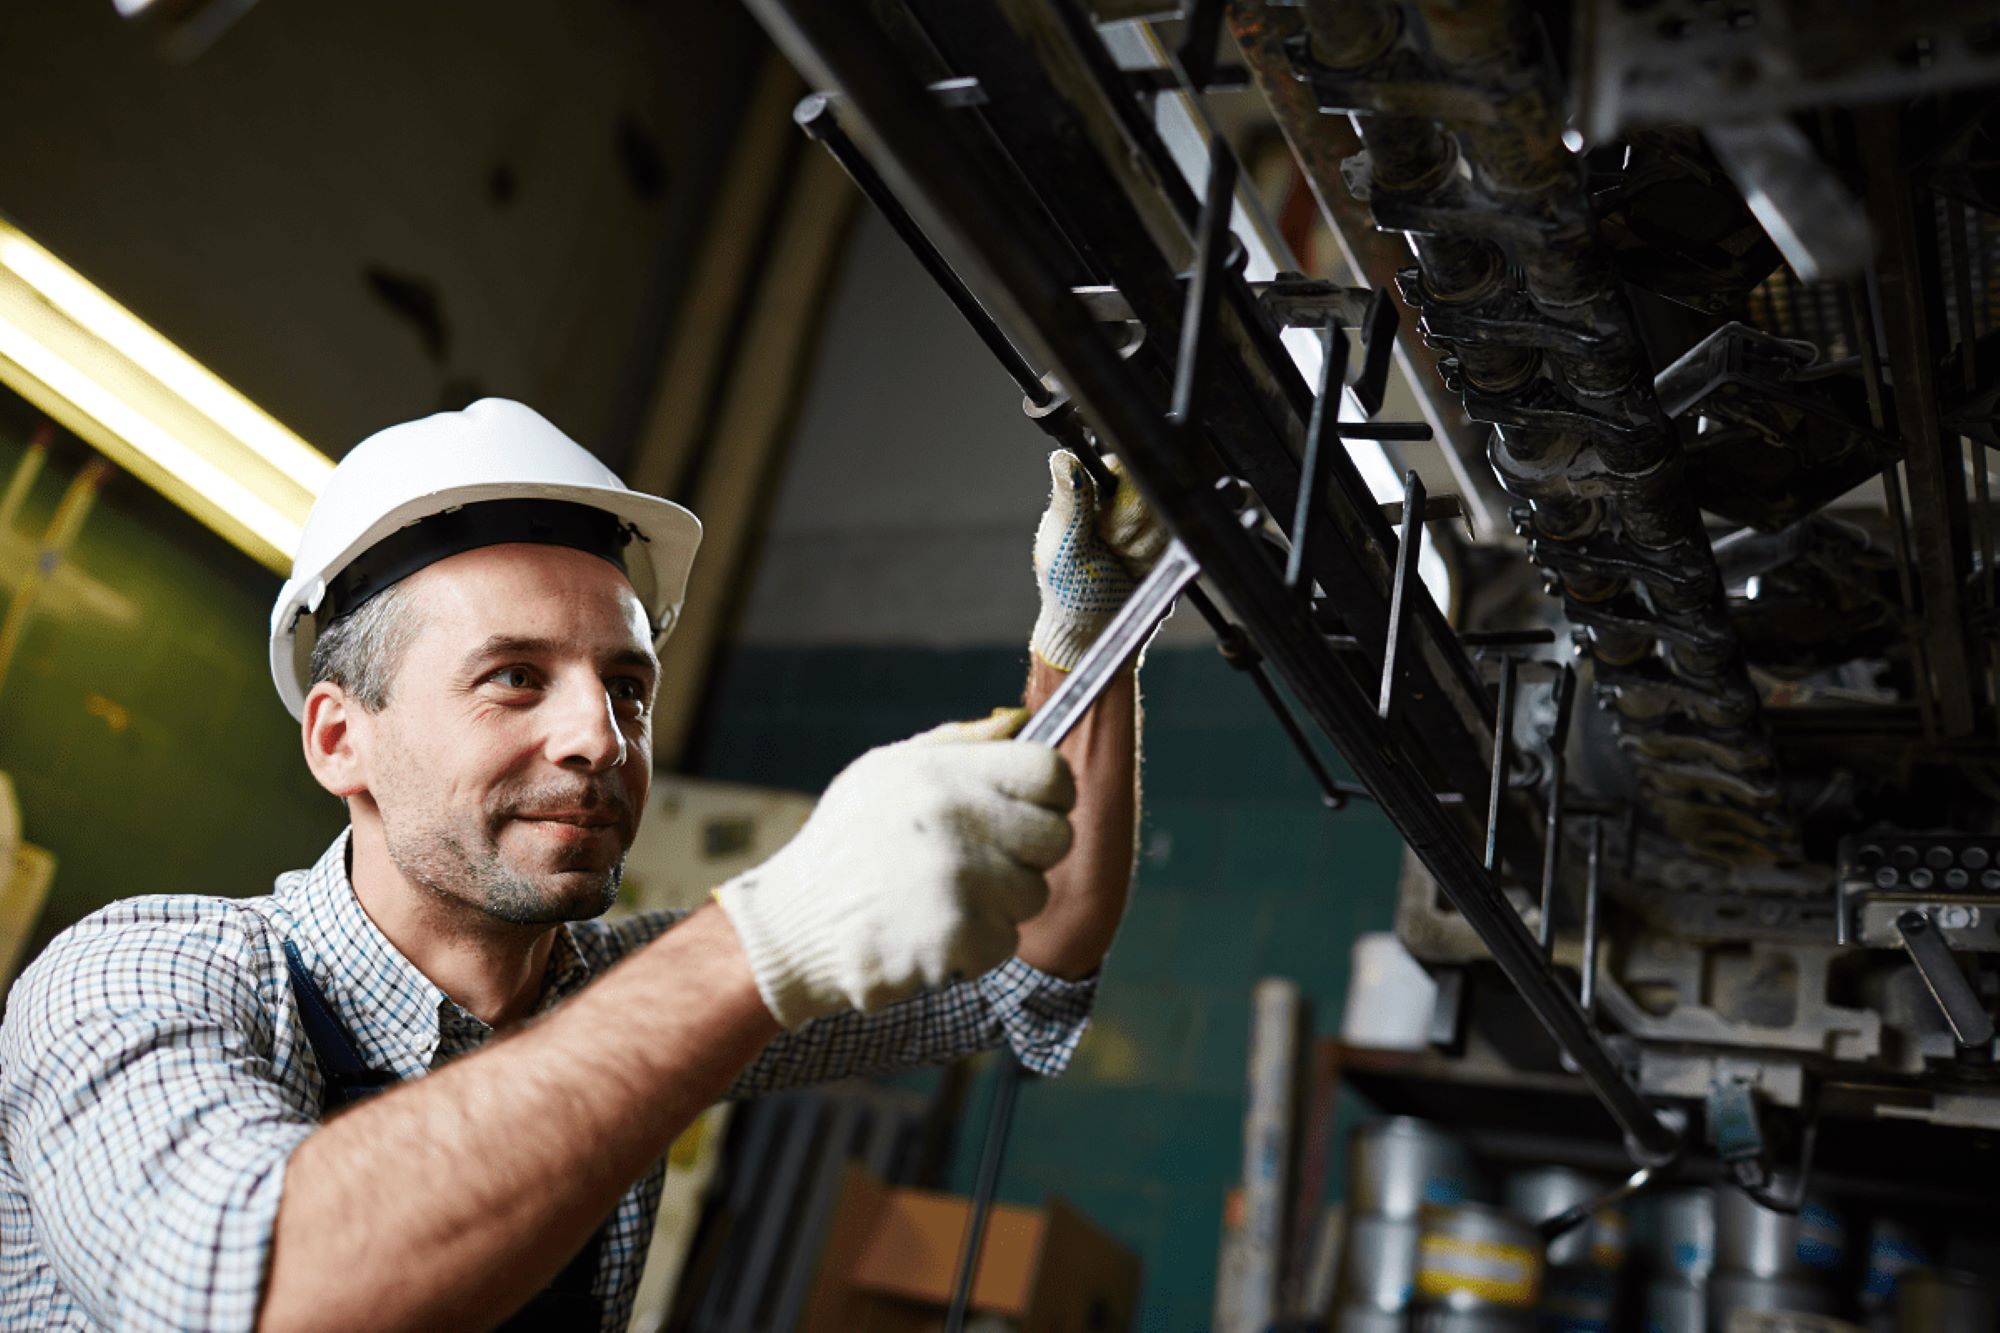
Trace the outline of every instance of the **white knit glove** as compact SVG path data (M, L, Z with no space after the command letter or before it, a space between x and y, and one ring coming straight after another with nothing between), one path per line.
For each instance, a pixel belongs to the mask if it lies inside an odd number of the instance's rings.
M1070 671L1158 559L1167 542L1167 533L1113 459L1108 466L1118 482L1109 504L1100 503L1095 482L1072 452L1058 449L1049 454L1053 493L1036 532L1033 561L1041 598L1040 612L1031 636L1030 649L1045 662L1061 670Z
M787 1029L847 1009L873 1011L951 979L981 974L1009 958L1017 944L1016 925L1040 912L1048 897L1044 873L1068 852L1072 835L1066 816L1076 797L1067 763L1050 747L998 738L1018 728L1023 712L1014 708L979 723L957 723L866 753L836 777L799 833L769 860L723 885L714 895L740 937L765 1005Z

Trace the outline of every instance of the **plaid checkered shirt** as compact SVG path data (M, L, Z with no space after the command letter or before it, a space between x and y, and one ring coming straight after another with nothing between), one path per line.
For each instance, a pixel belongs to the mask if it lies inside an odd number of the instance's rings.
M105 908L58 937L12 988L0 1037L0 1328L216 1330L253 1327L289 1154L318 1124L323 1082L297 1014L282 945L294 941L368 1064L411 1080L490 1041L493 1031L442 993L368 920L348 882L345 831L311 869L281 875L271 896L238 900L184 895L133 898ZM945 1061L1008 1041L1030 1069L1053 1074L1064 1068L1085 1027L1095 984L1063 982L1014 959L976 980L942 988L874 1014L829 1017L772 1043L734 1084L733 1098L851 1075ZM624 1194L607 1228L594 1288L609 1330L627 1325L662 1188L663 1157ZM559 929L539 1008L548 1009L676 922L679 914L647 913L614 921L575 923Z

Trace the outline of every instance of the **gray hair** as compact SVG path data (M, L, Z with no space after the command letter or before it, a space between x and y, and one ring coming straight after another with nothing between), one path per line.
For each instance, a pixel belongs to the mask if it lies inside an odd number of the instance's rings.
M322 680L334 682L369 712L379 712L388 702L391 681L405 652L419 628L419 618L404 585L396 584L373 597L352 613L338 618L316 638L311 652L308 690Z

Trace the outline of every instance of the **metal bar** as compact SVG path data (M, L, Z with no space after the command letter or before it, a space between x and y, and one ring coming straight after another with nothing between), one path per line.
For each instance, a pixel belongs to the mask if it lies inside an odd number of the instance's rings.
M1262 550L1215 493L1213 461L1168 427L1149 383L1111 345L1062 281L1022 239L1021 201L969 170L949 120L929 113L928 95L873 24L843 0L748 0L754 14L813 83L843 89L883 150L877 165L976 292L1050 364L1087 410L1158 516L1182 541L1313 720L1336 744L1530 1007L1625 1133L1629 1150L1643 1161L1666 1161L1677 1151L1681 1136L1647 1103L1537 948L1519 917L1482 866L1460 823L1435 799L1422 770L1379 718L1338 658L1299 622L1296 604Z
M1951 951L1925 911L1911 910L1899 914L1896 924L1904 944L1925 985L1939 1005L1960 1047L1982 1048L1991 1044L1995 1036L1995 1023L1965 977Z
M1136 653L1172 608L1175 598L1196 578L1201 569L1178 539L1170 542L1151 572L1143 580L1073 668L1018 732L1017 738L1053 746L1060 743Z
M1599 913L1603 843L1602 815L1592 814L1589 820L1584 916L1584 933L1579 990L1579 1002L1587 1017L1595 1016L1596 974L1599 946Z
M1418 474L1412 469L1406 473L1403 519L1394 568L1389 619L1384 651L1378 703L1378 717L1386 723L1394 721L1400 709L1399 677L1405 651L1404 628L1417 581L1417 571L1424 532L1425 491Z
M1388 290L1377 288L1364 317L1362 336L1364 352L1362 369L1350 389L1364 416L1371 417L1381 410L1400 321L1395 303Z
M1054 396L910 216L841 126L831 96L817 91L803 98L794 109L793 119L807 135L823 146L883 217L1031 403L1044 407Z
M1925 258L1935 247L1928 197L1902 171L1901 115L1894 106L1876 105L1859 109L1854 117L1866 174L1868 208L1880 245L1875 269L1880 323L1892 375L1897 430L1904 444L1928 658L1930 688L1936 692L1940 727L1945 738L1963 738L1974 731L1976 706L1964 607L1964 580L1970 561L1969 522L1961 447L1943 429L1934 371L1935 351L1927 298L1940 287Z
M1189 85L1196 90L1206 89L1213 79L1217 63L1217 52L1224 7L1223 0L1188 0L1185 9L1184 35L1175 52L1175 58Z
M1335 445L1339 408L1349 349L1348 339L1336 324L1331 321L1325 327L1326 345L1321 381L1309 424L1301 477L1290 533L1290 547L1285 574L1286 585L1303 598L1311 598L1313 582L1305 570L1320 498L1326 487L1330 454Z
M1002 1053L992 1108L985 1128L981 1158L945 1327L948 1333L962 1333L991 1205L996 1193L1020 1085L1028 1075L1011 1051Z
M1322 802L1330 810L1342 810L1352 796L1367 796L1365 790L1350 787L1332 776L1262 667L1261 656L1239 626L1229 621L1196 582L1190 584L1184 593L1216 637L1221 655L1232 667L1247 674L1322 791Z
M1182 427L1194 423L1198 388L1208 358L1206 348L1214 336L1217 304L1223 279L1222 269L1232 238L1228 228L1234 205L1235 159L1223 139L1215 139L1210 157L1208 186L1200 221L1195 262L1189 282L1181 327L1170 418Z
M1485 869L1490 872L1498 869L1498 829L1501 806L1506 786L1515 701L1517 660L1511 655L1502 658L1496 713L1496 727L1494 735L1492 773L1487 811L1487 828L1483 861Z

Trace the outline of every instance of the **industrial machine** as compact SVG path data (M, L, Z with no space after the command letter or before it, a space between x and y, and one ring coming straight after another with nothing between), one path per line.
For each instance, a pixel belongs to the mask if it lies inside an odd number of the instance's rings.
M1427 1051L1354 1055L1349 1074L1397 1108L1637 1169L1633 1184L1693 1162L1769 1209L1795 1208L1809 1182L1978 1207L1993 1179L2000 1117L2000 572L1990 460L2000 388L2000 18L1989 4L1918 0L1891 7L1820 0L1195 0L1184 14L1138 0L751 0L754 10L817 89L799 116L885 211L1022 388L1027 412L1059 443L1120 458L1201 572L1196 608L1290 734L1335 819L1351 800L1378 801L1410 845L1397 933L1440 985ZM1236 150L1262 126L1281 136L1344 262L1308 275L1240 180ZM1375 421L1399 364L1421 419ZM1341 754L1360 786L1333 778L1326 749Z

